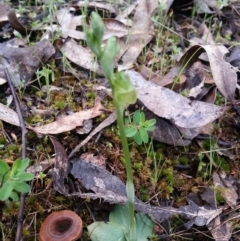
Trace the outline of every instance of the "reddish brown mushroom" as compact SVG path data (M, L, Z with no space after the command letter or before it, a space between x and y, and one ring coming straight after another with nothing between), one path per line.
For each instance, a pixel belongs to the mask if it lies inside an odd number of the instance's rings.
M82 224L82 219L75 213L69 210L61 210L63 211L55 212L51 213L44 221L40 229L39 238L40 241L73 241L77 240L80 236L82 232L83 227Z

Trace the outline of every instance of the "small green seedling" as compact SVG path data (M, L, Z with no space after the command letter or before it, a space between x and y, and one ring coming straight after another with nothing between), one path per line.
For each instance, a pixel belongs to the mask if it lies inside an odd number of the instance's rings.
M35 177L32 173L28 173L24 171L29 165L30 160L28 159L17 159L14 163L12 167L12 168L5 162L2 160L0 160L0 199L1 201L5 201L10 198L14 201L18 201L19 199L18 195L16 192L26 193L30 191L30 186L25 182L31 180Z
M129 210L127 206L115 205L109 216L109 222L104 222L102 221L93 223L87 227L90 238L93 241L115 241L119 240L124 241L128 241L129 239L130 228L129 217L128 219L129 214ZM142 213L137 213L135 216L136 221L136 225L137 241L148 241L148 239L152 234L154 223L149 219L147 215Z
M155 119L146 120L144 112L143 112L139 110L135 111L132 120L129 114L125 121L125 130L126 136L130 138L130 137L134 139L137 144L140 145L143 143L148 143L149 139L148 131L153 131L155 127L156 121Z
M38 70L37 69L36 74L38 81L39 85L41 88L41 84L40 79L43 78L44 78L46 86L47 97L47 101L49 104L50 100L50 81L51 79L53 83L55 78L54 72L51 68L55 66L48 65L46 68L45 66L41 69L43 70Z
M23 38L21 34L21 33L15 30L14 29L13 33L15 37L19 39L23 39Z

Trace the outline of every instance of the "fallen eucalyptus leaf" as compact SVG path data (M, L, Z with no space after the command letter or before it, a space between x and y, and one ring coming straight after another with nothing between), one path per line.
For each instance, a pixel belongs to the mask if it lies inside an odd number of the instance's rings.
M19 118L18 117L17 113L10 108L6 106L1 103L0 104L0 120L4 121L8 123L16 126L20 126Z
M84 121L90 119L94 118L98 116L103 113L103 109L104 109L98 97L95 104L93 108L74 113L73 114L62 117L51 123L42 126L34 127L29 127L34 131L43 134L57 134L72 130L76 128L77 127L82 126Z
M224 112L224 108L218 106L213 104L207 103L200 101L190 100L183 96L172 91L168 89L154 84L150 82L145 80L140 74L132 70L126 71L130 78L131 83L134 85L137 90L138 95L138 99L151 111L158 116L165 118L169 120L176 125L180 127L187 128L196 128L204 126L209 123L220 117Z
M212 72L213 78L217 87L224 97L233 104L235 101L234 97L236 88L237 80L237 74L238 68L234 67L229 63L224 60L224 55L229 52L225 46L203 45L194 45L183 55L180 61L181 65L184 66L191 65L204 51L207 54Z

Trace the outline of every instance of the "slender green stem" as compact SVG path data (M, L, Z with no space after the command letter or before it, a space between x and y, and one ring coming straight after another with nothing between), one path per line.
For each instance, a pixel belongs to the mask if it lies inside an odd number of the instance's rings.
M129 213L130 227L130 241L136 241L136 227L134 215L134 208L135 192L133 182L133 176L132 171L130 158L130 154L127 139L125 133L125 131L123 119L123 109L114 101L115 108L120 135L122 144L125 161L125 163L127 174L127 179L126 190L128 198Z
M131 166L130 155L125 130L123 119L123 106L126 106L126 104L135 103L136 99L136 91L133 86L130 82L126 75L121 72L114 73L114 58L120 49L119 45L117 43L117 39L113 37L108 40L104 48L101 47L102 40L104 32L104 24L100 16L94 12L91 14L90 29L85 28L86 38L88 45L95 54L99 60L103 73L108 80L110 84L113 94L113 98L117 119L123 150L127 175L126 191L128 199L130 229L129 230L129 236L128 240L133 241L137 241L136 228L134 212L135 190L134 190L132 169Z

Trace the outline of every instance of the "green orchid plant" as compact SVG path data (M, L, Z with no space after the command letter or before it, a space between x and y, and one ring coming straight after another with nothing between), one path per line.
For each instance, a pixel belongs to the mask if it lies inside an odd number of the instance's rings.
M85 23L85 29L86 41L88 46L96 56L99 62L103 72L104 76L108 79L112 92L115 109L117 117L117 122L121 139L124 155L127 174L126 192L128 197L129 221L129 241L136 241L136 226L134 212L134 208L135 192L133 182L133 177L131 165L129 149L125 131L124 122L124 108L129 104L135 104L137 97L137 93L134 87L130 81L127 75L123 72L118 72L114 73L114 59L120 49L119 45L117 43L117 39L114 37L109 38L107 42L103 48L102 43L104 32L104 24L100 16L96 13L92 12L90 20L90 26L87 27Z

